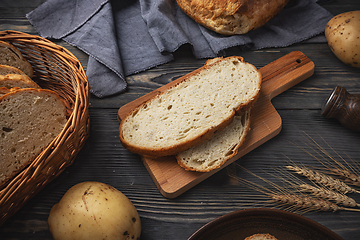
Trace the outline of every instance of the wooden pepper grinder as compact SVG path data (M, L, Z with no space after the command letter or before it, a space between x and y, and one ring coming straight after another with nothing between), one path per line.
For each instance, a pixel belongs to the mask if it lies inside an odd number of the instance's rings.
M349 129L356 131L360 131L360 95L351 94L347 92L345 88L337 86L332 92L323 106L321 115L327 118L334 118L338 120L341 124Z

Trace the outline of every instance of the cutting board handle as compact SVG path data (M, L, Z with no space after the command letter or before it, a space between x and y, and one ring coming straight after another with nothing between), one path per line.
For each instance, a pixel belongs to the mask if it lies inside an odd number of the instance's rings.
M293 51L286 55L263 67L260 70L263 79L262 86L262 93L266 95L270 100L281 93L297 84L307 78L311 76L314 72L314 63L306 56L302 52L298 51Z

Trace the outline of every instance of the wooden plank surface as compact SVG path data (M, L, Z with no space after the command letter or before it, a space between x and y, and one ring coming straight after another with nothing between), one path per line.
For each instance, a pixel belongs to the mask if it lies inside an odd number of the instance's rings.
M264 49L257 51L243 51L235 47L228 50L226 55L240 55L247 61L252 63L259 69L292 51L300 51L315 63L315 71L312 76L273 98L271 102L282 119L282 128L279 134L231 164L174 199L165 198L159 191L138 155L131 153L122 147L118 137L118 126L117 114L120 107L202 66L206 60L194 58L190 46L183 46L174 55L174 61L126 78L129 86L126 93L102 99L91 96L90 113L91 123L90 136L85 145L72 166L47 186L4 224L0 228L0 240L17 239L52 239L47 224L48 215L52 206L57 203L66 191L76 183L89 180L105 182L112 185L124 193L133 202L139 213L142 224L142 240L161 239L185 240L200 227L215 218L227 213L244 208L250 208L256 203L260 204L254 196L257 192L244 186L236 178L241 177L251 181L258 181L253 177L248 175L241 169L244 167L261 176L277 182L278 177L272 174L291 161L295 163L313 166L320 166L317 160L304 151L308 146L309 136L313 138L326 150L336 156L332 150L336 150L345 160L353 159L355 163L360 163L359 150L360 134L346 129L335 120L325 119L321 116L321 106L335 85L341 85L354 94L360 94L360 69L352 68L341 63L332 53L326 43L299 43L287 47ZM33 34L38 34L24 16L46 0L0 0L0 30L15 30ZM358 240L360 232L360 216L358 212L340 211L338 212L311 212L304 215L332 230L346 240ZM320 4L333 14L360 9L360 2L352 0L325 0ZM73 52L86 68L87 56L76 48L62 41L54 41ZM360 197L357 193L350 196L360 203Z
M272 98L311 76L314 71L314 63L302 53L298 51L294 51L259 69L262 76L262 84L259 98L252 109L251 122L251 130L247 136L244 143L240 148L237 154L226 162L222 167L206 173L186 171L178 165L174 156L168 156L156 159L143 156L143 162L162 195L168 198L174 198L178 196L219 171L262 144L277 135L281 129L281 119L276 110L271 103ZM118 112L118 116L120 120L126 116L130 111L155 96L160 92L165 91L182 80L177 79L154 91L121 107Z

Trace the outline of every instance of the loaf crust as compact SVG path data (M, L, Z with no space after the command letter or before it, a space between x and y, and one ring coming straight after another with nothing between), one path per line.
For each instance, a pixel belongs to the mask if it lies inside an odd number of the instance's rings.
M0 190L8 180L12 178L35 159L37 155L41 153L56 137L62 130L66 123L66 109L65 104L58 94L50 90L40 89L31 89L20 89L12 91L0 97L0 181Z
M0 97L4 95L13 91L21 89L19 87L15 87L8 89L10 88L4 87L0 87Z
M9 89L12 88L16 87L23 88L33 88L40 89L41 87L29 77L27 75L13 74L9 74L5 75L0 75L0 87L5 87Z
M261 74L253 65L244 62L243 58L235 56L226 58L218 58L210 61L202 67L180 78L178 84L161 93L134 109L120 122L119 135L122 145L130 151L144 156L157 157L176 154L201 143L211 138L215 132L221 130L231 123L236 113L241 113L251 107L258 98L261 84Z
M2 41L0 41L0 64L3 65L7 65L15 67L19 69L31 78L33 77L33 69L30 63L25 59L21 53L16 47L9 43Z
M179 7L189 16L198 23L209 29L221 34L227 35L244 34L254 29L261 27L276 15L284 8L288 1L289 0L177 0Z

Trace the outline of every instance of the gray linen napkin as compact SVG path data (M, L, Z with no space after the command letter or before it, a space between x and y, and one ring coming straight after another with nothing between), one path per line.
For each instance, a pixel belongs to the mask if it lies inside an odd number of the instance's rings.
M50 39L61 39L77 47L89 55L89 59L86 71L93 94L100 98L124 92L127 86L125 77L174 60L172 53L185 44L191 44L195 58L210 58L226 54L226 49L231 47L238 46L243 50L254 50L271 47L285 47L306 40L323 33L326 23L331 19L332 15L313 0L291 0L284 10L264 26L245 35L229 36L223 36L207 29L196 23L181 11L174 0L84 0L80 1L66 0L48 0L26 16L41 36ZM325 41L324 36L315 41Z

